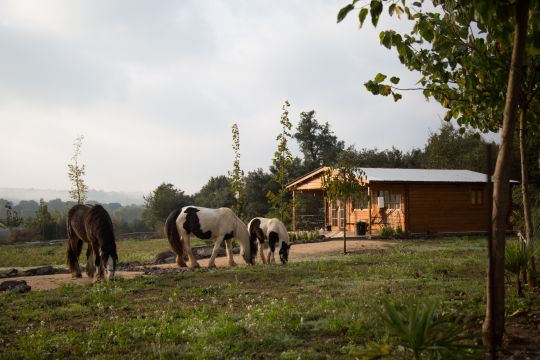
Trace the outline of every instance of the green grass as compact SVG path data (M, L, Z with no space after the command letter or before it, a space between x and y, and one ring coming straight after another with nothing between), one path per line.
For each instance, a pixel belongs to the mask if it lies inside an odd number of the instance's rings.
M25 267L51 265L65 265L65 259L66 243L40 246L16 245L0 245L0 268ZM166 239L139 240L127 239L117 241L117 248L120 262L145 261L153 261L156 254L162 251L171 249ZM80 260L81 264L86 263L86 245L84 245ZM191 242L193 246L205 245L203 241L196 240Z
M307 261L290 263L286 266L256 266L186 272L151 278L104 282L94 286L64 286L55 290L22 294L0 293L0 346L3 358L78 358L82 356L101 359L128 357L133 358L239 359L253 358L276 359L354 359L369 344L387 344L395 351L397 344L385 328L379 317L383 299L391 299L398 304L410 303L419 298L438 302L446 318L454 322L473 324L478 328L484 314L485 260L484 240L451 240L403 243L386 252L368 252L343 256L328 256ZM513 292L509 291L507 304L510 313L518 307L523 308L526 300L513 298Z

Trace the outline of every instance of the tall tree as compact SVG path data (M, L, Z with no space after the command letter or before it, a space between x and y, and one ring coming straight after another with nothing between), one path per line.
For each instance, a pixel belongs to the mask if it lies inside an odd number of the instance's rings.
M283 128L276 138L278 145L271 163L275 167L276 171L273 177L279 188L275 191L269 190L266 195L272 209L270 213L271 216L277 217L287 224L291 220L290 210L290 202L286 185L288 182L287 174L293 162L293 158L289 148L288 142L291 138L291 133L292 125L289 119L289 110L290 104L286 99L282 107L283 112L280 119L280 123Z
M87 195L88 188L84 181L85 169L85 165L79 163L79 158L81 150L82 142L85 137L81 135L76 138L74 145L74 153L71 159L74 163L68 164L68 176L72 185L70 192L70 197L75 200L79 204L83 204L87 199Z
M400 61L410 69L421 72L419 83L425 96L434 98L448 109L445 119L457 118L460 125L478 128L484 131L496 129L502 125L501 138L494 175L493 202L493 252L495 256L494 271L489 273L495 277L495 292L488 294L486 317L483 328L486 334L493 331L494 337L489 341L500 345L504 328L504 255L506 220L509 208L509 175L511 147L519 103L518 98L523 71L528 18L530 9L528 0L519 0L510 2L482 0L472 2L459 0L453 1L433 0L433 5L438 6L435 11L423 11L421 2L414 2L409 6L405 6L405 2L389 1L388 11L390 15L406 14L415 24L410 34L402 35L393 30L381 32L380 37L382 46L397 49ZM338 12L338 23L358 4L360 25L364 22L369 12L375 27L384 8L384 1L374 0L364 6L358 0L354 0ZM396 87L400 79L392 76L385 85L386 75L378 73L373 80L366 83L366 88L373 93L386 96L392 95L396 101L402 98L401 91L410 89L400 89ZM538 53L538 25L530 35L530 50Z
M265 195L270 191L278 191L277 187L273 179L271 174L266 173L260 168L248 173L245 179L245 201L243 204L243 208L242 213L249 219L256 217L266 217L266 216L270 210L270 206Z
M459 131L450 123L443 123L439 132L430 134L425 148L424 165L427 168L444 169L465 169L482 172L486 172L485 151L487 142L481 138L478 134L470 130L464 131Z
M207 183L202 187L200 191L193 196L196 205L210 208L229 207L234 207L236 200L231 189L229 180L226 176L222 175L221 176L211 177Z
M144 196L145 208L143 212L143 219L147 225L158 231L162 231L162 226L170 212L187 205L191 202L191 198L185 194L182 190L175 188L173 184L167 183L162 183L152 192L146 196Z
M228 172L228 180L230 185L230 189L233 195L236 200L232 207L234 212L241 216L240 212L242 208L242 206L244 199L244 190L245 184L244 173L240 166L240 138L238 126L235 122L232 127L232 146L234 154L233 170Z
M315 110L307 112L301 112L300 119L294 137L298 142L304 158L305 171L310 171L320 166L328 166L336 164L339 154L344 148L344 142L337 139L331 130L328 122L321 124L315 119Z

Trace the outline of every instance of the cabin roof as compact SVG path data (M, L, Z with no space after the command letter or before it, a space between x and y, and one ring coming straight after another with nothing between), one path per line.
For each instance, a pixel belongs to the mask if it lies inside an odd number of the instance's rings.
M482 183L486 182L486 174L481 173L468 170L430 169L413 169L391 168L366 168L362 167L361 170L365 173L365 177L368 182L417 182L472 183ZM318 176L329 167L320 167L293 181L286 186L290 188L305 182ZM516 181L511 180L512 183L516 183Z

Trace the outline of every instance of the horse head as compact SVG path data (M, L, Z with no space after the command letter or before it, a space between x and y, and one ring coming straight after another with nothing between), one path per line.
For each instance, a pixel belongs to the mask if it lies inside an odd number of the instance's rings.
M279 256L282 263L283 264L287 264L288 260L289 252L291 245L283 241L280 248L279 252Z

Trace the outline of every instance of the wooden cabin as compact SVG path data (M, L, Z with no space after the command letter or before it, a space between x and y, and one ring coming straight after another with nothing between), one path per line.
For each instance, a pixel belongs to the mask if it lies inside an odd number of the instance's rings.
M399 228L412 233L483 232L487 231L487 180L485 174L466 170L404 169L378 168L361 168L364 174L362 180L366 187L366 191L349 201L331 203L326 199L320 178L328 168L321 167L288 184L287 188L293 192L293 202L298 192L305 192L324 197L326 230L342 230L347 225L347 232L354 234L364 226L367 234L378 234L383 227ZM296 223L296 213L293 205L293 229ZM360 222L364 223L357 227Z

